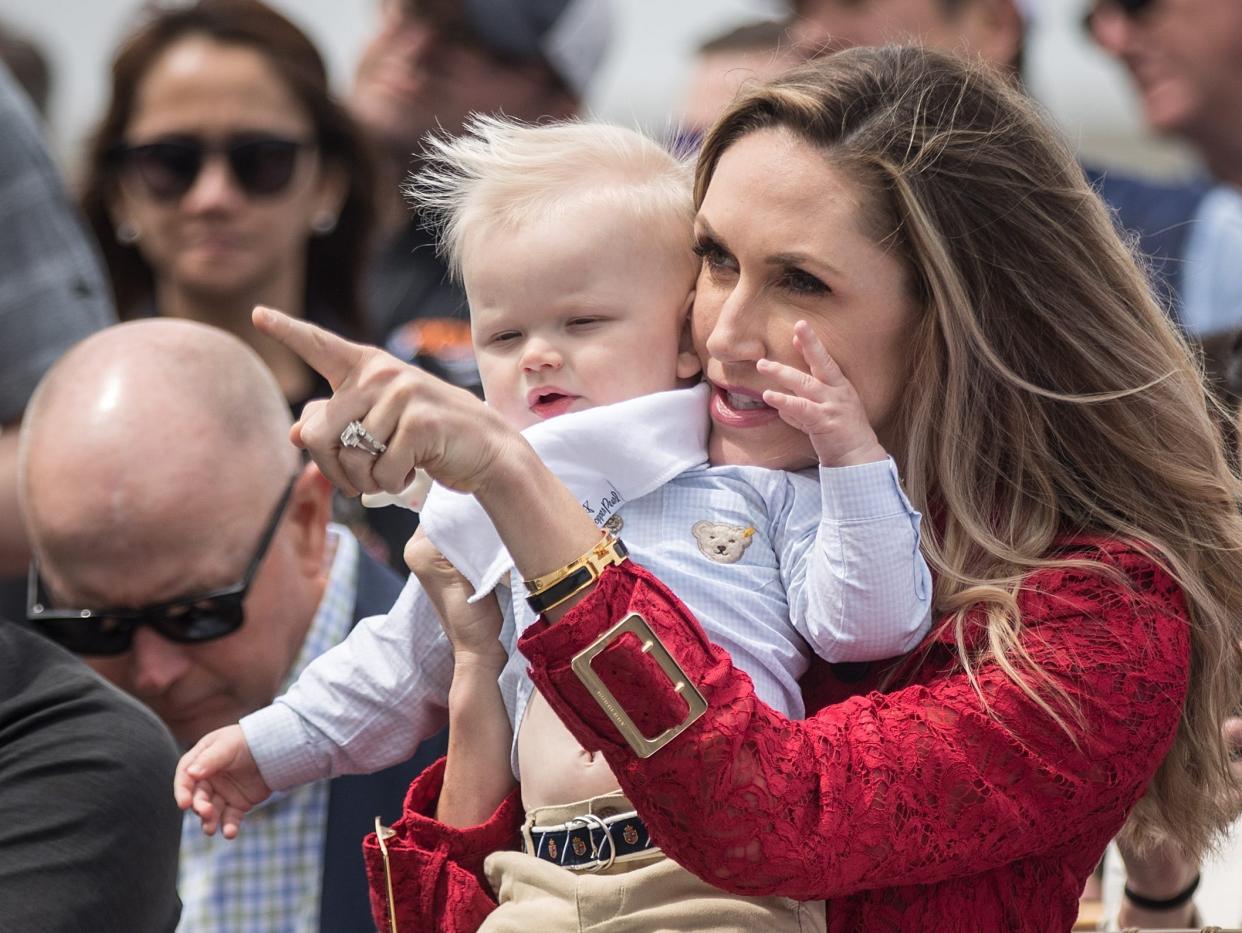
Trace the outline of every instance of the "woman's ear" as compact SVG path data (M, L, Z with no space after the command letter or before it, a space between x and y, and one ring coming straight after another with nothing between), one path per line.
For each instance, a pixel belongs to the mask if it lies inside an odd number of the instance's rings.
M321 235L329 234L335 227L348 195L350 183L348 174L343 165L337 160L327 160L320 163L316 196L310 222L312 232Z
M676 370L676 375L679 380L689 380L694 379L702 373L702 366L698 356L693 347L690 316L696 291L692 288L680 313L681 325Z
M131 219L133 213L123 192L117 186L106 196L105 209L115 237L118 242L125 246L132 246L139 238L140 231L138 227Z

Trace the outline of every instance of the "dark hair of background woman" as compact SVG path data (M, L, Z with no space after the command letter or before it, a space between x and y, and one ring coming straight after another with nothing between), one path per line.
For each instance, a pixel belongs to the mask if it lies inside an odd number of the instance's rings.
M109 272L120 318L136 318L155 296L152 270L135 247L118 243L106 205L118 177L108 158L109 150L121 141L131 119L138 85L165 49L187 36L205 36L217 42L247 46L263 54L311 116L322 163L343 165L349 179L349 190L334 229L329 234L310 238L306 266L306 302L325 305L339 319L348 336L363 337L365 320L360 301L360 281L374 215L374 172L367 146L351 118L330 94L323 59L308 37L288 19L257 0L201 0L191 6L165 10L156 5L119 50L112 67L112 93L108 109L89 147L82 197L82 208L99 242Z

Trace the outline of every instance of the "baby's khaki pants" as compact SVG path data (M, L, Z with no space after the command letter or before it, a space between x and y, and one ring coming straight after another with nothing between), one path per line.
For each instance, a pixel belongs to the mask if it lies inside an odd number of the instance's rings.
M521 852L508 851L491 854L484 865L487 878L498 897L499 906L480 927L480 933L586 933L646 933L702 931L717 933L824 933L826 924L823 901L803 902L781 897L744 897L715 889L654 849L652 857L619 863L596 873L570 870Z

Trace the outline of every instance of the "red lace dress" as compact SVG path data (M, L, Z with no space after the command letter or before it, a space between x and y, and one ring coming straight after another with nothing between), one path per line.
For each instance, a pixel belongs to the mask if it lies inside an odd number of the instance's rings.
M803 681L809 718L793 722L756 700L751 684L663 584L633 562L606 572L593 594L553 626L537 622L519 643L539 688L584 747L601 749L663 851L694 873L729 891L825 900L830 931L1070 930L1083 883L1173 742L1190 669L1188 612L1180 589L1165 571L1124 544L1081 542L1074 553L1120 569L1130 586L1096 572L1058 570L1032 573L1020 597L1025 650L1077 703L1076 744L992 663L976 671L989 711L957 665L953 632L937 627L895 687L876 693L867 682L845 683L822 663ZM675 741L646 760L635 756L569 667L572 656L633 610L641 613L708 700L709 711ZM486 851L512 845L520 808L512 796L485 826L450 831L430 819L442 772L433 767L411 787L402 866L393 865L400 930L473 930L491 895L478 874ZM648 736L679 720L685 707L655 664L627 634L596 658L594 668ZM388 930L381 869L372 835L365 845L380 929Z

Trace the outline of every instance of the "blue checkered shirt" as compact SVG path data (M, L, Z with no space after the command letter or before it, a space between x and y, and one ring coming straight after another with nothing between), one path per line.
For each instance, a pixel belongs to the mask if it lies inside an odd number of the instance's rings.
M248 814L239 836L233 840L203 834L199 819L191 811L185 815L180 853L179 894L184 904L178 933L318 933L329 786L326 781L317 781L277 794ZM313 660L347 637L353 617L357 584L358 544L348 531L336 525L329 527L329 542L335 546L325 591L285 685L286 690Z
M919 517L902 492L892 460L858 466L818 470L818 477L747 467L698 467L686 471L663 486L621 505L622 535L635 560L650 568L685 601L710 635L753 678L759 697L794 718L805 714L797 681L808 665L812 648L836 661L887 658L915 647L930 625L931 581L919 549ZM335 774L374 772L401 760L445 723L453 654L429 599L412 576L388 615L362 621L346 641L312 665L288 694L241 721L248 743L270 787L287 787ZM505 617L501 640L511 653L500 683L515 734L534 687L514 644L533 617L523 601L510 601L506 586L498 591ZM695 529L699 522L751 531L739 560L716 561L705 553ZM808 570L821 585L808 585Z

